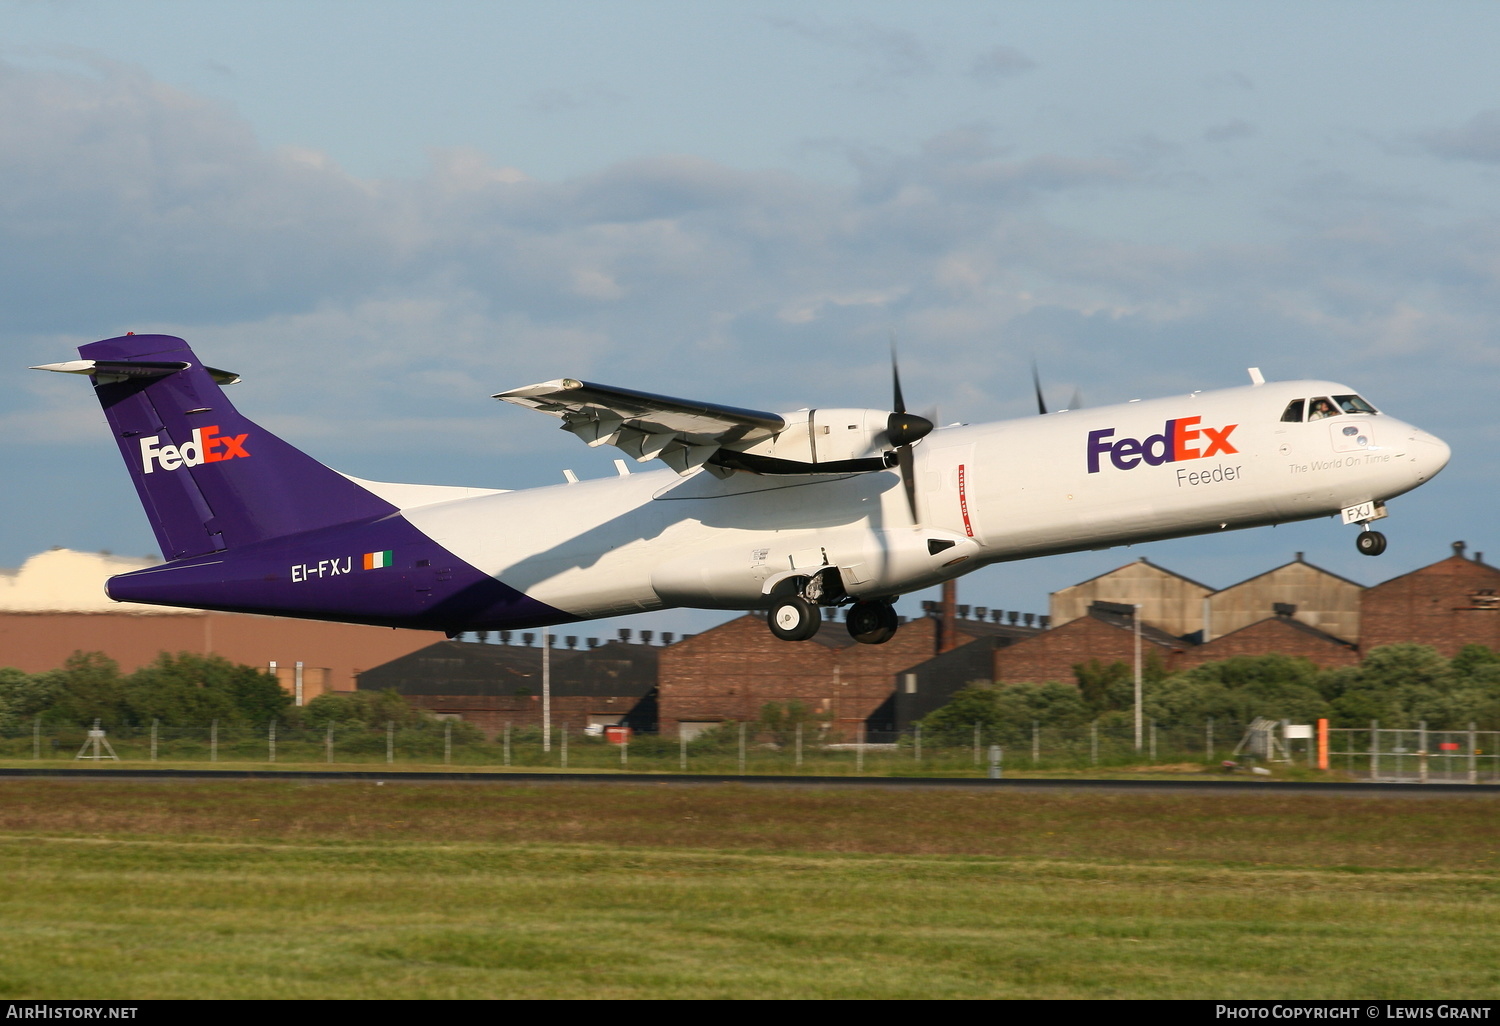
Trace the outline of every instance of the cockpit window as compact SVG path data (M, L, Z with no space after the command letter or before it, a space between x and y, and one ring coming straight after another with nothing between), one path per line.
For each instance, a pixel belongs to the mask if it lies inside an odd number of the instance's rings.
M1358 395L1350 394L1333 397L1343 412L1351 414L1373 414L1377 412L1368 402Z
M1303 421L1304 408L1306 403L1306 399L1298 399L1289 403L1281 418L1281 422L1299 423Z
M1311 400L1307 420L1310 422L1339 415L1339 411L1327 397L1316 397Z

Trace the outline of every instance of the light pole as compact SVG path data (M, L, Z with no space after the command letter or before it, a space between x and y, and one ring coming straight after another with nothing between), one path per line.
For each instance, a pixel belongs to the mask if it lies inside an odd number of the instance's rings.
M543 752L551 752L550 691L550 627L544 627L542 633L543 652L542 657L542 727Z
M1141 604L1135 604L1133 617L1134 637L1134 731L1135 751L1140 752L1142 748L1142 656L1140 615L1141 617Z

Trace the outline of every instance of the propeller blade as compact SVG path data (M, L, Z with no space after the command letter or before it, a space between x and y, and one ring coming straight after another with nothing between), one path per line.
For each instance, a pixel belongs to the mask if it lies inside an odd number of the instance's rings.
M906 410L900 382L894 339L892 339L892 369L894 398L893 403L893 409L898 414L904 414Z
M913 466L914 459L911 447L907 445L901 447L896 450L899 469L913 523L919 523L916 494L916 485Z
M1046 415L1048 412L1045 402L1040 381L1038 368L1036 362L1033 360L1033 377L1034 387L1039 413L1041 415Z

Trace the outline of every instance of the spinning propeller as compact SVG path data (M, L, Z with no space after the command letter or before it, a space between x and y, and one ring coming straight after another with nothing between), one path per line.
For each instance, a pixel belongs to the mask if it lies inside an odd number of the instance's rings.
M934 429L933 421L925 417L907 412L901 387L894 343L892 347L893 401L893 412L889 415L886 433L887 440L894 448L895 457L913 521L917 521L916 485L913 468L912 444L924 437Z

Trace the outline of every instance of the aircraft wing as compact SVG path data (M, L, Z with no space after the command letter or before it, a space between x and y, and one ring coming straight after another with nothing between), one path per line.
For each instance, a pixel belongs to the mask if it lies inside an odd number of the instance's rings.
M682 475L703 464L723 447L740 449L776 435L787 423L779 414L711 404L564 378L498 393L496 399L535 409L562 419L562 429L575 434L591 446L613 445L642 462L658 457Z

